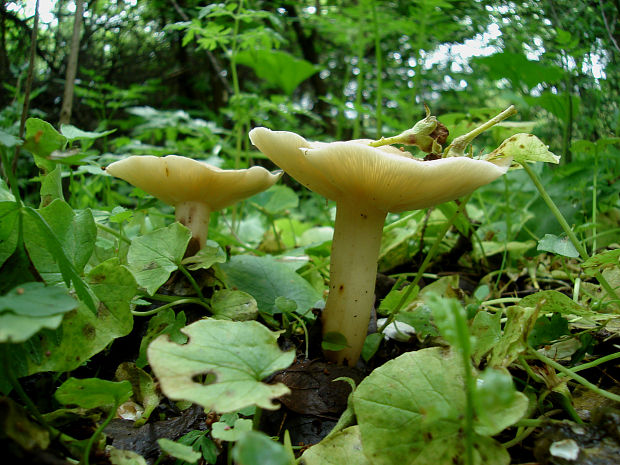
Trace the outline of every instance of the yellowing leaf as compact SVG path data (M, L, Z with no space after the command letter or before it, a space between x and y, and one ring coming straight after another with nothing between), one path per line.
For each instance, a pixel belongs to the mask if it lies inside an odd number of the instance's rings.
M278 370L286 369L294 360L294 351L282 352L277 345L278 333L271 331L255 321L238 322L223 320L204 319L189 325L181 331L189 337L189 342L183 345L172 342L165 336L160 336L150 344L147 352L150 365L159 381L163 393L171 399L191 401L208 409L222 413L233 412L252 405L268 409L276 409L273 399L288 393L289 389L282 384L264 384L261 380ZM204 374L204 382L199 381Z

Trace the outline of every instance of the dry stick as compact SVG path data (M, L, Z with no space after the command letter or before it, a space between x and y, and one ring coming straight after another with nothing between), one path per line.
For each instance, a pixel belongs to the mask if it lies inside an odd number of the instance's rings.
M24 95L24 101L22 109L19 132L19 137L23 138L25 127L25 123L29 108L29 102L33 78L37 35L39 18L39 0L36 0L34 16L34 23L31 36L31 42L28 72ZM18 145L15 149L11 170L13 174L16 172L19 153L20 149Z

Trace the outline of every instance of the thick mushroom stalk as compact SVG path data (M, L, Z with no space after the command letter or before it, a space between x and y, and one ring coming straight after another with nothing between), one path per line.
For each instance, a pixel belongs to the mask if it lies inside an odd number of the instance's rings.
M255 166L248 169L232 170L224 170L190 158L173 155L161 157L143 155L130 157L110 164L106 169L107 173L122 179L152 195L167 204L175 207L175 219L190 229L192 236L185 255L192 255L205 246L208 230L210 213L219 210L260 192L272 186L280 177L282 172L272 173L261 167Z
M329 292L325 308L322 315L323 329L324 334L335 332L340 333L347 339L348 347L336 352L326 352L327 358L341 363L346 360L355 363L359 358L365 338L375 298L374 292L379 254L383 227L387 212L366 206L354 200L348 199L338 201L332 246Z
M337 209L331 257L329 294L322 317L324 335L335 331L345 336L348 347L340 351L326 352L327 358L335 362L353 365L357 362L363 346L374 301L374 289L383 223L388 212L398 212L425 208L464 196L504 174L510 165L510 157L492 162L464 157L455 157L424 161L388 145L373 148L367 140L326 143L309 142L294 133L272 131L265 128L255 128L250 133L251 142L280 167L308 188L336 202Z

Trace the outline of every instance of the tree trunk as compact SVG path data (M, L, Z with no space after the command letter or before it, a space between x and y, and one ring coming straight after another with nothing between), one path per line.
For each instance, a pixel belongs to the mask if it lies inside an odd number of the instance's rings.
M71 118L74 89L74 85L77 69L80 44L80 32L83 15L83 0L75 0L76 7L71 45L66 74L63 101L60 116L60 124L68 124Z

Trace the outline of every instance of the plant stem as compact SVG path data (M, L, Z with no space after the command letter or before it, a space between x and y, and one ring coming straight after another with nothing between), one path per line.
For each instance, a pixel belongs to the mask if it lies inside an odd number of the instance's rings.
M376 279L377 266L383 226L387 212L364 206L356 199L345 199L338 202L331 255L329 295L322 315L323 327L323 334L334 332L344 334L349 347L339 351L326 351L326 357L330 360L341 364L346 361L352 367L359 358L366 335L374 300L374 287Z
M602 396L620 403L620 395L615 394L600 388L574 372L549 358L529 346L528 348L528 352L537 358L573 380L579 383L598 394Z
M540 180L536 174L527 163L523 163L522 166L533 182L542 198L557 220L571 242L583 260L587 260L589 256L587 252L570 227L562 214L544 188ZM617 302L620 302L620 298L601 273L598 270L594 275L610 297Z
M183 273L190 283L196 292L198 296L200 299L204 299L202 292L200 287L194 278L188 270L182 265L178 265L178 269Z
M466 459L465 461L466 465L473 465L473 461L474 407L474 392L477 385L472 373L471 360L471 347L469 330L465 313L459 303L458 310L454 312L456 329L459 341L460 349L464 371L464 378L466 402L465 407L465 433Z
M494 117L463 136L456 137L445 151L444 157L457 156L462 156L467 145L483 132L507 118L517 113L516 108L512 105Z
M602 364L614 359L620 358L620 352L616 352L603 357L601 357L591 362L585 363L575 367L568 369L573 373L595 367Z
M197 304L202 306L211 311L211 308L205 303L202 300L194 298L187 298L181 299L165 304L152 310L142 312L133 310L131 315L143 317L150 316L177 305L188 304Z
M89 459L91 450L93 445L98 437L103 431L114 417L118 407L116 404L111 410L107 418L98 427L93 434L89 439L84 450L83 460L82 461L84 465L89 465Z
M121 233L110 227L97 222L96 221L96 226L102 230L114 236L120 240L126 243L131 244L131 240L126 237Z

